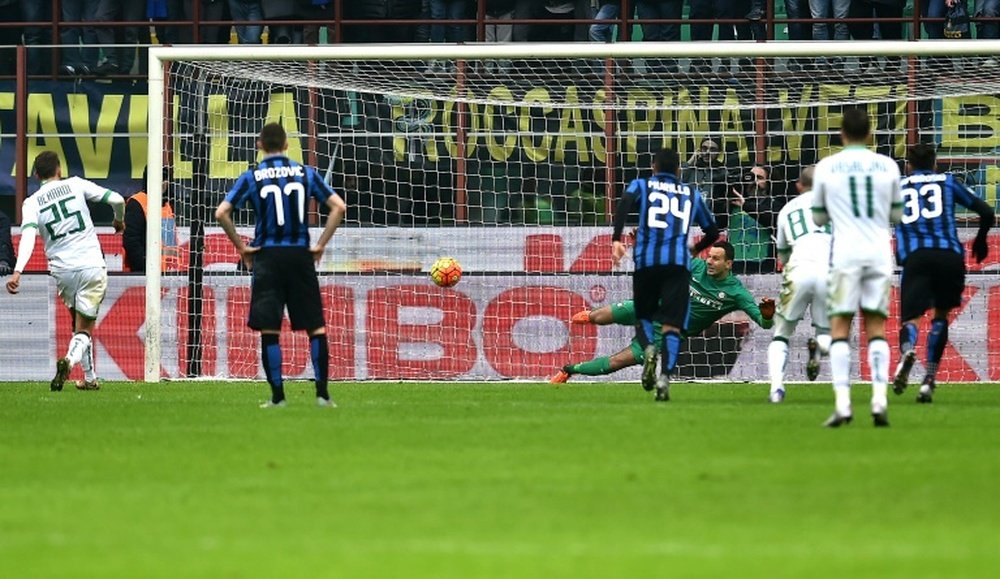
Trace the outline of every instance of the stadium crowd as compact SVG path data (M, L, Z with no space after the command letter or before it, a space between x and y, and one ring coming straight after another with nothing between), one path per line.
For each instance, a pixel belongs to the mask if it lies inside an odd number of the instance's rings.
M102 45L144 46L155 42L172 44L203 43L277 44L335 42L451 42L584 41L608 42L619 40L675 41L684 40L766 40L786 37L791 40L903 39L913 35L906 23L920 21L925 38L1000 38L1000 0L775 0L769 15L767 0L321 0L149 0L145 3L120 0L0 0L0 46L22 44L39 47L57 44L73 46L58 58L58 72L67 75L143 74L144 58L136 58L136 49L99 50ZM51 60L36 49L29 61L32 74L50 74ZM13 52L6 49L0 61L0 74L13 74ZM705 62L694 62L693 68L705 68ZM911 17L915 6L919 7L916 19ZM17 22L38 24L20 27Z

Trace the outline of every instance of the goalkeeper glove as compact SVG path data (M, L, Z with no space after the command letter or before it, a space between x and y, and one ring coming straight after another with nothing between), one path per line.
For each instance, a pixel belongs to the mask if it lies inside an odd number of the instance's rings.
M977 263L982 263L988 255L988 245L986 236L977 236L972 245L972 251Z
M5 262L0 262L0 277L6 276L12 273L12 268L9 263Z
M775 313L776 308L775 301L770 298L762 298L758 306L761 313L763 319L768 320L772 319Z

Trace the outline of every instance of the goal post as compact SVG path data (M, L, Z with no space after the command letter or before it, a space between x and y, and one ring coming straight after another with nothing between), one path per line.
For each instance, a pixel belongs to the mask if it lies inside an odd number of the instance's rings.
M629 344L631 328L570 325L566 314L630 298L629 268L612 270L607 249L611 208L629 180L645 172L654 149L671 145L693 164L701 142L709 138L722 149L715 159L726 180L698 184L725 194L755 164L770 169L774 190L790 193L798 170L831 152L837 144L837 116L845 106L867 106L876 118L875 146L900 161L914 142L937 142L952 167L971 166L977 191L995 205L1000 122L1000 41L789 42L692 43L249 46L152 47L149 52L148 214L144 380L155 383L164 376L260 377L255 343L242 328L250 284L209 216L237 176L257 159L253 141L266 120L282 122L293 142L288 155L317 168L348 200L350 214L319 264L338 379L538 379L568 363L613 353ZM727 318L705 337L689 340L684 372L688 378L765 379L769 334L738 315ZM987 379L993 354L985 333L992 322L993 276L974 278L970 296L982 310L952 335L960 360L938 373L949 381ZM733 214L727 218L729 238L739 245L738 271L754 295L775 297L780 286L766 229ZM186 268L162 273L161 188L164 165L171 168L178 186L178 223L185 226ZM425 274L433 260L446 254L458 258L467 275L455 289L435 288ZM307 363L291 359L292 376L310 377ZM788 370L792 379L805 358L793 353ZM809 321L802 321L795 339L804 343ZM252 219L242 218L240 233L249 236ZM317 225L323 216L313 207L312 220Z

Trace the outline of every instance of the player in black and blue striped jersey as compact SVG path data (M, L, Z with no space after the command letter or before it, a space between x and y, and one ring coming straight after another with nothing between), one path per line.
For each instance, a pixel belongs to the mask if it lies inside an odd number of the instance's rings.
M925 375L917 399L921 403L931 403L936 379L936 372L948 339L948 312L960 305L965 283L964 247L956 231L956 206L966 207L980 216L979 229L972 246L972 254L981 263L988 255L987 235L995 220L994 210L951 174L936 172L936 153L933 145L919 144L912 147L908 155L908 176L901 181L901 192L904 205L901 221L895 227L897 261L903 268L901 282L901 326L899 340L901 359L894 376L893 391L900 395L907 386L908 377L916 358L915 348L918 340L917 322L928 308L935 309L927 341Z
M712 214L697 187L683 183L679 178L680 163L678 154L670 149L663 149L655 154L652 177L633 180L617 206L614 221L612 257L616 265L626 252L621 236L627 220L634 207L638 207L639 219L633 255L634 264L633 289L636 316L638 320L637 335L643 347L643 363L642 384L647 391L656 389L656 401L669 401L669 375L674 369L681 342L681 332L686 328L689 308L690 261L691 253L698 254L718 239L719 231ZM656 376L657 351L654 334L655 323L662 327L662 351L664 356L660 374ZM702 228L704 236L691 250L688 244L688 233L693 222Z
M281 371L282 357L279 336L286 305L293 330L306 330L310 339L310 354L314 370L317 402L321 406L334 406L328 391L329 356L322 302L315 266L346 212L346 205L313 168L302 165L286 156L287 136L280 124L270 123L263 127L257 144L264 157L256 167L245 172L236 182L216 211L216 217L252 273L251 299L248 326L261 333L262 363L273 397L261 407L283 406L285 401ZM254 239L247 245L236 230L232 217L233 210L248 204L256 214ZM315 244L310 243L307 209L311 198L330 209L325 226Z

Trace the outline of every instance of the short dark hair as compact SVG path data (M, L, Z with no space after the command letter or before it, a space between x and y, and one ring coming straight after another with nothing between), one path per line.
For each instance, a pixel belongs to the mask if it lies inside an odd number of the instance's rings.
M654 169L657 173L665 173L674 174L678 171L680 164L680 158L675 150L668 148L663 148L658 151L655 156L653 165Z
M53 151L46 150L38 154L34 161L34 172L39 179L43 180L53 178L60 167L61 163L58 155Z
M735 249L733 245L729 242L725 240L720 240L713 243L711 247L716 248L720 248L724 249L726 258L727 260L731 261L735 259Z
M259 138L260 146L263 151L267 153L274 153L283 151L287 141L287 136L283 127L277 123L267 123L262 129Z
M844 135L851 140L860 141L867 139L870 133L870 120L866 110L863 108L847 108L843 114L841 129Z
M815 167L814 165L809 165L801 170L799 177L799 181L805 189L811 189L813 185L813 179L814 175Z
M936 151L933 145L927 144L917 144L910 148L906 159L914 170L925 170L934 171L936 164Z

